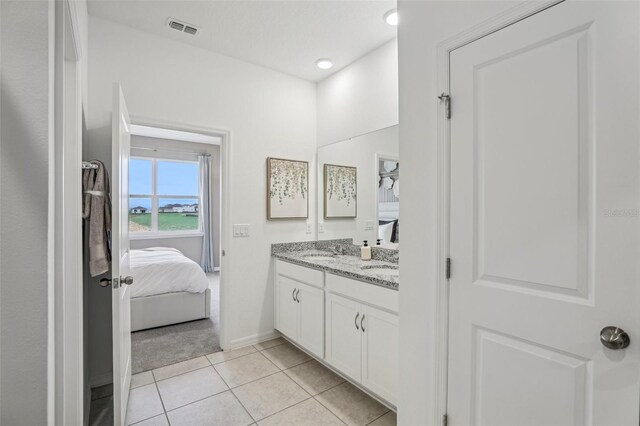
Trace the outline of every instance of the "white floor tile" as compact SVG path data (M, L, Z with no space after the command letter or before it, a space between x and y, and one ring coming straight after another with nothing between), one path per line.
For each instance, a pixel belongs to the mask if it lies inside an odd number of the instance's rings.
M212 364L216 364L227 361L256 352L257 350L252 346L245 347L230 351L222 351L214 353L206 356Z
M259 343L254 345L256 349L261 350L267 349L275 346L283 344L287 342L285 338L280 337L278 338Z
M283 371L306 391L314 396L340 384L344 382L345 380L315 360L304 363Z
M312 398L277 413L258 422L259 426L344 426L343 422L339 420L336 416L314 399Z
M134 426L169 426L169 423L165 414L160 415L140 422L135 424Z
M173 364L152 370L156 381L159 381L191 371L201 368L209 366L210 364L206 358L204 356Z
M310 395L283 373L278 373L233 389L233 392L255 420L259 420L298 403L306 399L310 398Z
M214 369L210 367L200 369L157 382L158 387L166 410L168 411L224 391L229 389Z
M154 383L154 379L153 375L151 371L147 371L139 374L132 375L130 387L132 389L149 384Z
M261 354L261 353L257 352L252 354L221 363L215 365L215 368L229 386L233 388L280 371L279 368Z
M126 423L130 424L139 422L143 420L151 418L164 413L164 410L159 396L155 384L149 384L131 390L129 396L128 408L126 418Z
M252 424L253 420L231 391L227 391L194 403L190 404L169 412L168 415L172 426L197 426L204 425L227 426L244 426Z
M279 345L262 351L262 354L283 370L300 364L310 360L311 357L290 343Z
M345 423L350 426L364 426L386 413L389 409L373 399L356 387L350 383L346 382L314 397Z

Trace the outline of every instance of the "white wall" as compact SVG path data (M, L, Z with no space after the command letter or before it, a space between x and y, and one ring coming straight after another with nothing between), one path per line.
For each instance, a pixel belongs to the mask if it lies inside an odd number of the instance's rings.
M322 146L383 128L398 124L398 77L397 40L395 39L380 47L324 80L318 83L317 96L318 146Z
M437 44L513 6L514 2L452 1L434 1L422 2L400 0L398 7L401 23L399 27L400 129L400 154L402 169L401 221L403 229L412 231L402 233L402 284L400 288L400 364L401 368L399 406L399 424L410 425L439 424L442 413L435 413L433 404L436 380L434 365L434 352L440 343L435 338L436 316L435 280L437 264L435 250L438 232L436 228L436 166L437 110L440 106L437 97L443 88L437 87Z
M0 357L0 423L7 425L45 425L53 413L53 370L52 321L53 282L51 246L53 230L50 226L49 198L53 184L51 177L54 139L53 125L54 15L54 3L43 1L1 1L0 6L0 91L0 194L0 344L2 349Z
M270 156L310 161L312 168L316 145L316 88L314 84L263 68L96 18L89 17L89 114L87 123L89 135L84 158L110 159L110 118L113 82L121 81L131 115L175 122L231 129L231 191L227 196L230 203L232 223L250 224L250 237L233 239L226 249L229 261L228 279L226 293L229 309L227 329L230 346L234 346L252 342L273 332L273 290L270 249L271 242L310 240L315 235L305 233L305 221L266 221L266 158ZM111 290L100 289L94 281L89 284L89 306L95 314L89 318L90 375L95 380L108 378L111 370L110 321ZM315 211L311 202L310 217L315 223ZM315 178L311 175L310 188L315 188Z
M221 212L219 199L221 195L220 180L220 145L196 143L148 137L133 135L131 139L131 155L136 156L193 161L198 161L198 156L192 153L201 152L210 154L212 159L211 182L213 205L211 216L211 227L214 244L214 266L219 268L220 262L220 226ZM188 258L199 264L201 260L203 243L203 236L192 236L161 238L153 236L147 238L130 238L130 249L140 249L152 247L170 247L178 249ZM148 148L157 149L158 152L135 148ZM172 151L163 150L168 148ZM176 152L180 150L185 152Z

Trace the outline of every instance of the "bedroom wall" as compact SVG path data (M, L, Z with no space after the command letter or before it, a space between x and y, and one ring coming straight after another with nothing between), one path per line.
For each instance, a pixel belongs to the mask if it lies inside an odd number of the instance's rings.
M112 82L121 82L130 113L135 116L230 130L231 165L230 223L250 224L250 236L246 238L232 238L226 249L229 265L226 293L229 314L226 326L230 346L244 345L271 336L273 332L273 289L270 248L272 242L311 240L316 235L306 233L305 221L266 221L266 158L270 156L310 161L313 171L316 146L316 88L315 84L227 57L90 16L89 27L89 96L88 137L84 154L86 158L110 159L111 139ZM90 373L93 383L108 382L111 377L111 321L110 316L111 290L101 288L92 280L87 284L92 315L89 319ZM310 221L315 222L315 202L310 204ZM310 189L315 190L315 174L310 174Z
M433 403L437 382L434 355L442 343L436 341L437 314L435 290L438 261L435 255L438 231L436 224L437 188L437 121L438 96L443 90L437 86L437 50L438 44L514 6L518 2L498 1L436 1L420 2L409 0L400 0L398 6L401 22L399 28L400 134L400 156L402 167L402 191L400 217L403 229L412 229L402 234L400 309L402 316L400 327L400 367L399 424L412 425L440 424L442 413L434 410Z
M4 425L43 425L53 421L53 325L53 217L52 212L54 124L53 118L54 62L54 3L47 1L1 1L0 6L0 151L0 200L0 347L0 423Z
M394 39L366 55L317 84L317 94L318 146L322 146L398 124L398 58L397 39Z
M221 216L220 203L221 198L220 175L220 146L212 144L194 143L133 135L131 139L132 155L158 158L196 161L197 157L193 152L206 152L212 156L211 184L215 210L212 212L211 223L214 245L214 266L219 268L220 262L220 220ZM179 250L187 257L199 264L201 260L203 236L187 236L160 238L156 236L146 237L142 235L138 237L131 237L130 244L130 249L139 249L162 246L175 248ZM136 150L135 147L158 149L158 153L147 150ZM164 147L173 150L182 150L186 152L163 151Z

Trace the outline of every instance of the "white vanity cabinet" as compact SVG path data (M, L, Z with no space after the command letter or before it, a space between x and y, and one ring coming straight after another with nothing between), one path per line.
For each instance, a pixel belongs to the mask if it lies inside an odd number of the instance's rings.
M277 260L276 264L275 287L276 291L275 328L287 337L318 357L324 358L324 272L283 262Z
M275 260L275 328L290 340L366 389L392 404L396 405L398 384L398 291L282 261Z
M389 402L395 404L398 386L398 344L399 334L397 308L397 292L326 273L326 350L325 361Z

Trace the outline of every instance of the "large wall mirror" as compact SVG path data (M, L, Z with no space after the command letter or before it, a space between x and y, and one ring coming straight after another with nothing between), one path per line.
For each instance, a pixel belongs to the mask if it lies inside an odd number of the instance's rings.
M318 148L317 158L318 170L318 239L353 238L355 244L361 244L365 239L372 245L376 245L379 238L383 247L398 248L400 238L399 219L400 197L400 169L398 135L398 125Z

